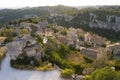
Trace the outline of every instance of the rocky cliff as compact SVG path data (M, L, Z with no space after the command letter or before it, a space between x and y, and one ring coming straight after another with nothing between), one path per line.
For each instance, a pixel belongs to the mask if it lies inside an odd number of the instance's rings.
M98 28L111 29L117 31L119 31L120 29L120 17L115 15L107 15L106 17L106 21L99 20L97 19L97 15L92 13L90 13L90 18L89 27L94 28Z

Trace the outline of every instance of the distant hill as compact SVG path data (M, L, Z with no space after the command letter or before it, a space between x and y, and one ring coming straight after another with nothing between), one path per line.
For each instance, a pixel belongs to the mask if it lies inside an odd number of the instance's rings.
M0 23L5 23L11 20L21 18L25 18L26 15L27 17L34 16L46 16L50 15L51 11L52 13L63 14L69 14L77 11L77 9L75 8L65 6L61 5L57 5L59 6L49 6L39 7L35 7L29 8L31 7L27 8L15 9L6 9L0 10Z

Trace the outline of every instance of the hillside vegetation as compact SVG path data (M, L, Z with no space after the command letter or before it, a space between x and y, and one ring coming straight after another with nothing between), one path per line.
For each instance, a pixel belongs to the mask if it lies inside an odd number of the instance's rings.
M50 15L50 12L58 14L73 14L77 12L77 9L75 8L65 6L61 5L57 5L59 6L52 6L38 7L29 8L15 9L6 9L0 10L0 14L1 20L0 18L0 23L5 23L11 20L17 19L20 18L24 18L25 15L42 16L46 16Z

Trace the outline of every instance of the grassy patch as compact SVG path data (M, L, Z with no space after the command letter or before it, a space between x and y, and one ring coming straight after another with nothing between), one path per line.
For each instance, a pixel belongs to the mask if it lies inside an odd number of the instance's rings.
M68 55L67 55L66 59L71 62L73 62L77 64L79 64L85 62L84 57L82 54L78 53L73 53Z
M32 70L45 71L50 71L55 69L53 65L52 67L52 64L47 62L43 62L41 65L37 66L29 64L11 64L12 67L17 69L26 70Z
M0 64L2 60L5 56L6 51L6 47L4 46L5 47L0 47Z

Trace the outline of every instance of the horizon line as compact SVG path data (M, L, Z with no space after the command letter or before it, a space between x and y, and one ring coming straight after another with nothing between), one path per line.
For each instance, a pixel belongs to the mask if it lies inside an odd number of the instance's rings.
M6 7L1 7L0 9L18 9L29 8L42 7L47 7L47 6L51 7L56 6L60 6L61 5L62 6L73 7L73 8L76 7L74 8L79 7L89 7L102 6L120 6L120 5L115 4L111 5L86 5L74 6L66 5L60 4L56 4L58 5L47 5L35 6L29 6L17 7L19 6L13 7L8 7L4 8Z

